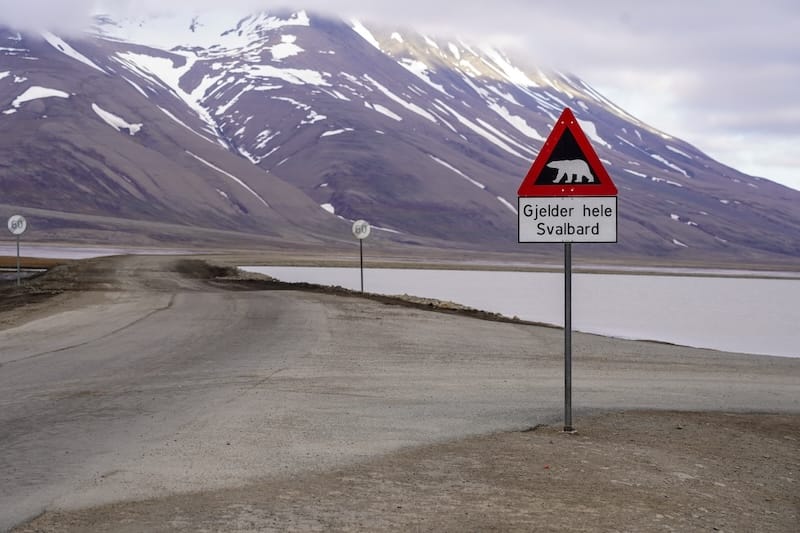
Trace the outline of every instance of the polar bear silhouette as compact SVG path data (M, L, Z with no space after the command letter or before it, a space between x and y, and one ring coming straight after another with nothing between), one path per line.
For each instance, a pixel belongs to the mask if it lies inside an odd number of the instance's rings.
M552 161L545 166L557 170L557 175L553 183L568 183L581 183L585 181L591 183L596 181L587 164L584 160L576 159L568 160Z

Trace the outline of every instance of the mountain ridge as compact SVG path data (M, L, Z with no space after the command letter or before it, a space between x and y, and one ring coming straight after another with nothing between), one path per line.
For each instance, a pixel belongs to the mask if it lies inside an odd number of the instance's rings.
M93 32L80 39L0 32L0 42L16 43L15 53L0 51L0 123L9 122L24 134L0 141L1 153L14 154L4 166L0 157L0 185L9 193L3 203L49 210L58 207L52 198L37 196L37 190L58 189L64 211L152 220L318 242L346 243L349 221L363 217L382 229L379 236L388 242L493 251L518 252L514 193L563 107L571 107L620 190L620 243L591 253L670 260L714 258L730 261L786 261L800 256L800 219L796 207L800 194L763 178L750 177L713 160L691 145L650 127L626 113L575 75L519 67L497 50L398 30L373 28L304 12L272 11L238 18L234 24L217 19L213 29L198 15L181 18L191 40L158 48L119 36L126 27L148 32L147 24L122 26L106 15ZM13 105L32 86L64 92L68 97L35 98ZM12 175L21 162L35 177L36 188ZM46 160L57 155L69 177ZM92 202L80 194L82 187L92 193ZM36 144L46 139L47 150Z

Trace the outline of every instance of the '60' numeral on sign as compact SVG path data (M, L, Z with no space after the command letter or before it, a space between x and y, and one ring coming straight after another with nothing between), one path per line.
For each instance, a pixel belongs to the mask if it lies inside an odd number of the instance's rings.
M10 217L8 221L8 228L11 233L15 235L21 235L26 231L27 227L27 221L23 216L19 215L15 215Z

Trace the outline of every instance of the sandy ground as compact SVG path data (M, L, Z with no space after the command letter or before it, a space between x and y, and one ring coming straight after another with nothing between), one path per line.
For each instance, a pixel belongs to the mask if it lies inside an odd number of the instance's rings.
M800 518L800 416L671 412L625 412L594 416L581 421L582 431L566 435L559 426L540 427L533 431L500 433L400 451L349 467L326 472L267 479L236 489L205 492L106 506L72 513L51 512L18 529L25 532L54 531L380 531L661 531L796 532Z
M432 312L428 301L411 307L384 299L315 292L231 276L227 270L146 258L133 260L104 259L73 263L21 288L0 287L0 383L0 467L2 471L0 516L20 516L18 505L42 509L37 517L16 527L20 531L798 531L800 510L800 360L738 355L576 334L575 434L562 432L559 373L560 331L495 319L499 317L448 309L448 314ZM224 341L203 335L203 328L228 323ZM219 374L217 353L227 353L225 373ZM304 334L302 347L293 346L292 331ZM222 304L222 308L192 315L192 310ZM179 346L194 343L191 359ZM203 361L203 373L186 370Z

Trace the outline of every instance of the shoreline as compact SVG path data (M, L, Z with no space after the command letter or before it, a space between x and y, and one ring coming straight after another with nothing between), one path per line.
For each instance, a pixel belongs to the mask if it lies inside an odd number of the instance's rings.
M490 320L533 325L557 329L564 329L557 322L521 318L514 314L505 314L455 302L451 300L397 293L365 293L331 284L296 282L286 282L273 279L267 288L275 288L277 283L289 288L355 296L363 296L381 301L400 300L425 308L433 308L438 311L455 312ZM735 349L669 339L631 334L618 334L573 326L573 332L627 341L639 341L697 349L718 350L740 355L757 355L763 357L798 358L800 354L767 352L751 349ZM238 281L250 280L256 285L263 280L262 274L245 269L252 267L257 268L269 268L265 266L250 265L241 267L235 264L226 256L149 256L178 261L202 261L223 268L235 268L240 272L234 279ZM776 277L721 275L696 276L688 274L656 274L644 272L628 272L618 271L613 274L624 275L759 280L794 281L793 277ZM32 271L26 271L23 265L23 275L27 278L34 279L43 273L41 269L48 269L56 266L80 262L80 260L36 259L28 265ZM17 279L11 270L3 274L2 269L10 260L16 266L16 258L0 257L0 287L10 287ZM557 270L546 268L523 270L511 270L498 267L488 267L478 271L504 272L561 273ZM404 270L450 271L450 265L436 265L432 268L422 268L418 265L405 264ZM319 262L302 268L349 268L357 270L357 266L328 266L343 264L332 259L326 265ZM368 267L364 270L398 268L394 263ZM574 269L574 274L611 274L606 271L597 272ZM464 268L454 269L454 273L472 271L466 264ZM283 269L287 264L272 265Z
M573 321L573 331L623 340L646 341L693 348L725 351L733 353L790 358L800 357L792 340L791 329L781 329L763 342L758 342L764 335L747 334L729 335L720 324L698 333L689 324L679 320L671 327L650 326L641 320L642 313L669 320L663 311L657 311L626 293L618 302L614 292L623 289L619 282L606 280L596 285L594 291L608 298L614 305L597 303L584 299L584 316L606 316L605 311L610 310L618 317L617 321L605 319L584 320L584 325ZM515 296L502 300L485 296L484 291L474 289L467 281L474 281L476 285L487 282L492 290L509 289L516 284L473 276L456 282L451 276L447 281L437 276L440 285L426 285L423 278L427 270L415 269L407 272L415 272L408 287L398 284L388 273L371 284L377 291L366 291L371 294L422 302L436 307L459 308L503 317L506 321L535 324L554 328L562 328L552 310L563 305L563 295L554 293L552 289L540 291L542 301L551 302L551 306L539 304L531 305ZM324 270L328 268L334 270L330 276L313 274L295 275L288 273L285 283L299 288L315 286L323 290L351 291L355 295L361 294L351 280L345 280L340 267L297 267ZM727 287L732 281L741 280L749 282L747 286L751 293L758 281L771 281L785 283L795 281L785 278L737 277L715 277ZM282 276L280 272L269 272L269 266L247 267L240 267L244 272L260 275ZM667 285L686 298L688 287L672 282ZM775 332L775 324L762 322L758 323L761 332ZM755 299L749 308L763 310L766 302ZM705 292L719 296L721 285L715 284ZM561 274L558 272L519 272L503 271L512 274ZM614 306L635 309L636 313L616 311ZM638 290L648 294L647 286L643 280ZM346 268L347 272L357 273L358 268ZM534 288L539 279L534 277L530 282ZM793 284L788 287L793 295L797 286ZM444 275L450 270L431 270ZM276 266L275 269L291 269L295 267ZM451 271L467 274L470 270ZM463 289L458 295L454 292L457 288ZM369 281L370 269L365 269ZM655 322L667 324L672 322Z
M329 254L304 251L290 252L280 251L247 252L239 250L176 249L168 248L80 246L28 243L22 252L22 260L32 265L55 264L77 260L117 255L145 255L200 258L223 263L230 266L287 266L310 267L359 267L358 254L349 255L337 249ZM365 258L365 268L387 269L460 270L519 272L563 272L563 265L558 258L526 260L523 253L491 253L483 258L480 253L454 251L450 254L418 252L422 255L411 254L400 256L380 250L369 250ZM688 277L778 279L800 279L800 267L791 270L789 263L763 264L688 264L676 263L669 265L643 259L632 259L623 263L613 261L581 263L580 257L574 257L573 272L583 274L684 276ZM16 257L11 245L0 246L0 267L16 266Z

